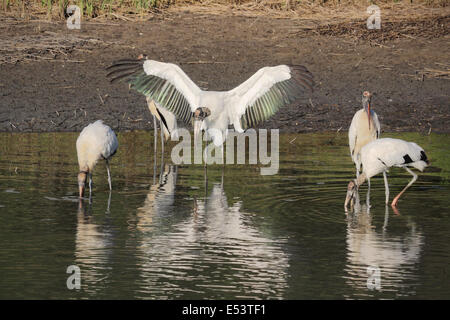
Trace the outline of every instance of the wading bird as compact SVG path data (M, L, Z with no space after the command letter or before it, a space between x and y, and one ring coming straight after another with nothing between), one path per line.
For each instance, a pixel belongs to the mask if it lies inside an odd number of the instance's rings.
M371 100L372 96L368 91L364 91L362 95L362 100L363 108L357 111L353 117L348 134L350 151L352 159L356 166L356 176L359 176L361 165L361 155L360 153L363 146L370 142L379 138L380 136L380 123L377 115L371 108Z
M371 108L371 102L372 94L365 90L362 95L362 102L363 108L357 111L354 116L351 123L348 134L350 151L352 159L356 167L356 179L359 176L361 168L361 155L360 153L363 146L372 141L380 138L381 128L377 115ZM369 206L370 184L370 180L368 180L368 185L369 191L366 196L368 196L366 201ZM386 203L388 203L389 197L389 192L387 187L386 189ZM387 185L387 177L385 172L383 172L384 183Z
M164 142L168 140L170 136L173 139L177 137L177 121L175 115L169 111L161 107L150 98L146 97L148 107L153 117L154 137L154 151L155 157L157 152L157 124L156 120L158 120L160 124L161 136L161 146L162 154L164 154Z
M423 149L415 143L397 139L387 138L383 138L370 142L361 149L361 159L363 171L357 179L349 182L345 203L344 205L346 210L349 202L352 202L357 196L359 186L372 177L382 172L386 172L390 167L401 167L406 169L413 177L406 187L394 198L391 205L395 207L400 197L417 179L417 175L407 167L413 167L421 171L430 164ZM389 186L386 179L385 187L388 191Z
M87 176L89 176L89 190L91 196L92 180L92 172L99 159L103 158L106 162L108 177L109 188L112 190L111 177L110 175L109 160L116 152L118 147L118 140L113 130L107 125L103 124L102 120L97 120L97 121L86 126L81 132L76 142L76 146L79 165L78 181L79 189L79 198L83 197Z
M291 103L301 96L306 89L312 90L314 83L312 74L303 66L298 65L292 66L283 65L261 68L254 75L237 87L229 91L205 91L199 88L178 65L150 60L145 57L145 59L128 59L116 61L108 68L109 72L108 76L112 77L111 82L126 81L131 87L145 95L172 113L181 121L188 123L194 118L194 131L195 137L204 129L217 147L225 141L228 125L232 124L237 132L242 132L246 129L268 119L283 106Z
M176 118L174 114L158 105L154 100L147 96L146 99L149 110L153 117L154 137L154 153L156 156L157 150L157 119L160 123L161 137L161 146L162 154L164 154L164 142L170 138L168 137L176 138L177 122ZM145 59L146 56L144 54L140 54L137 59L140 60Z

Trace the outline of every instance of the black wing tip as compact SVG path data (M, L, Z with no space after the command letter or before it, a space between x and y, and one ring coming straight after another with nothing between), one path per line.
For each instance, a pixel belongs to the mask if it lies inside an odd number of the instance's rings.
M403 156L404 160L404 164L408 164L414 162L408 154L407 154Z
M108 72L106 76L107 78L111 78L109 82L114 83L123 80L133 75L137 72L142 69L143 65L146 60L147 56L143 55L139 55L138 59L122 59L116 60L109 66L106 69Z
M308 68L303 65L301 65L292 64L287 66L291 69L292 75L292 77L299 85L308 89L312 92L314 92L314 89L315 83L313 74L308 70Z
M427 157L427 156L423 150L421 152L421 156L420 160L424 161L428 166L430 163Z
M111 65L105 68L108 70L116 68L123 66L138 66L143 65L146 60L147 60L147 56L145 55L141 55L136 59L132 59L126 58L113 61Z

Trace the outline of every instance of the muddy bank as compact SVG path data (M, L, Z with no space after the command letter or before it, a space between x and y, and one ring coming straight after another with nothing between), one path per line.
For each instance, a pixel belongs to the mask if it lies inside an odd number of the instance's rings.
M168 15L154 16L143 22L85 22L80 30L68 30L65 23L25 22L0 16L0 131L25 132L58 131L79 131L88 123L101 118L115 130L151 129L153 122L143 96L128 89L124 84L109 84L105 69L115 58L136 57L143 51L153 59L178 64L200 87L211 90L228 90L239 84L263 66L294 63L306 65L314 75L317 84L314 93L283 109L270 120L259 126L266 128L279 128L283 132L303 132L347 130L354 112L360 108L360 96L363 90L375 91L374 108L380 117L383 131L450 132L450 94L449 65L450 58L449 15L393 22L380 30L366 30L364 21L354 21L330 25L298 19L283 19L266 16L251 17L241 16L211 15L181 11Z

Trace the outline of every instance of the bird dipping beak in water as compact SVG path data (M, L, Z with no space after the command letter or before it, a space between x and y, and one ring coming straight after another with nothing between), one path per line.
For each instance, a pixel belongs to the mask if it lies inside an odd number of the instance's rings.
M349 202L351 208L353 207L355 202L357 190L358 188L356 182L352 180L352 181L349 182L347 190L347 193L344 206L346 212Z
M372 94L369 92L364 90L362 100L365 111L367 112L368 118L369 130L371 126L371 109L370 111L371 106L370 106Z
M205 118L209 116L211 112L209 108L204 107L202 108L197 108L193 114L194 122L194 139L196 139L200 134L202 129L202 125Z
M84 194L85 186L88 174L90 174L86 171L80 171L78 174L78 179L79 193L79 197L82 198Z

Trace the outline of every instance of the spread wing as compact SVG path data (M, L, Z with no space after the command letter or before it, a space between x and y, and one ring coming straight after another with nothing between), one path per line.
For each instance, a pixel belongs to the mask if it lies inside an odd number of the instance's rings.
M314 82L313 77L306 67L298 65L292 66L280 65L273 67L265 67L260 69L251 77L239 86L228 92L234 101L231 112L234 126L237 131L241 131L268 119L277 112L280 108L293 102L304 94L306 90L313 90Z
M174 64L160 62L152 60L142 59L132 60L126 59L114 62L111 66L107 68L109 72L107 76L111 78L111 82L122 81L129 83L130 87L134 89L155 101L162 107L173 113L176 117L186 123L190 122L192 114L198 106L199 102L199 96L202 91L183 71L180 67Z

